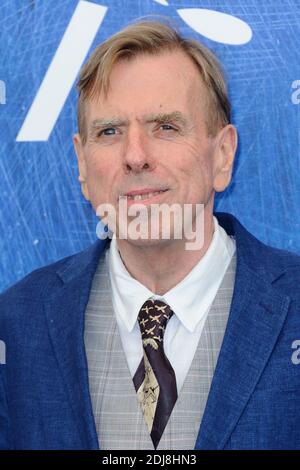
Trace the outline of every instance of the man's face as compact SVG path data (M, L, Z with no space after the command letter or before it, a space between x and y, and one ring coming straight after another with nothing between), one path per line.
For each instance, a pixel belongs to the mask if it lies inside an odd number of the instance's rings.
M196 65L182 51L164 52L159 56L141 55L129 61L124 60L114 65L110 78L110 86L107 97L100 95L98 99L86 103L86 116L87 142L83 145L78 134L74 139L79 165L80 177L85 180L84 191L85 197L90 200L95 210L100 204L107 203L112 204L117 210L120 196L127 195L128 204L195 204L204 204L205 216L212 213L214 190L222 191L229 183L236 142L236 134L233 126L226 126L213 138L208 136L206 124L205 90ZM136 201L133 197L139 193L158 193L150 196L144 195Z

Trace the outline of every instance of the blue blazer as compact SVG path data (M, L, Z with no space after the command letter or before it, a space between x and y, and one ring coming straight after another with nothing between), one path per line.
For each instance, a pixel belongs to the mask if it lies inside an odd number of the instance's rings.
M230 315L204 414L194 449L300 449L300 350L296 350L300 339L300 256L266 246L254 237L231 215L220 213L216 217L229 235L235 235L237 247L237 269ZM6 345L6 363L0 366L0 449L99 449L89 390L87 362L84 345L84 315L92 280L100 255L106 244L98 240L94 245L82 252L63 259L51 265L34 271L0 296L0 338Z

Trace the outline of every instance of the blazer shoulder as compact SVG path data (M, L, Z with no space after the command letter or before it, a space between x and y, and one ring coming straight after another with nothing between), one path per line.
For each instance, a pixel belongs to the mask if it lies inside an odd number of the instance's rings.
M68 256L50 264L36 269L8 288L4 292L0 294L0 315L9 306L13 307L20 303L39 302L53 291L59 288L63 285L63 274L69 270L75 275L82 270L94 260L95 256L95 251L99 250L98 241L84 250Z
M241 222L234 216L230 214L219 212L221 213L215 213L221 226L224 228L228 235L232 236L236 239L239 250L238 251L251 267L264 268L271 271L277 271L289 269L298 269L300 266L300 255L285 249L274 247L263 242L256 237L253 233L249 232Z
M300 255L294 252L288 251L290 250L281 249L273 247L263 244L264 248L263 250L266 257L265 259L269 264L278 266L283 269L296 268L300 269Z
M217 212L215 214L220 224L225 230L228 235L234 237L236 241L238 262L244 269L247 268L253 275L272 283L274 287L285 294L293 297L300 297L300 291L299 287L300 277L300 255L291 251L271 246L261 241L245 228L245 226L232 214Z
M256 251L252 258L252 266L256 265L257 272L264 273L263 275L270 280L273 287L280 293L300 302L300 291L299 287L300 283L300 256L296 253L283 249L281 249L267 245L260 241L255 243Z

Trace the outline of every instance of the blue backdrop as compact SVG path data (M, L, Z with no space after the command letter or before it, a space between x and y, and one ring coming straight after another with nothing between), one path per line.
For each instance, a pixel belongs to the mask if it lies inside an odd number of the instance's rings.
M221 0L186 0L182 1L144 0L102 0L83 2L76 0L0 0L0 174L0 292L36 268L83 249L95 240L97 219L90 205L84 201L77 179L78 173L71 137L76 130L76 73L70 78L72 89L65 93L62 106L56 105L57 119L45 125L48 136L39 139L34 134L33 124L28 121L26 131L24 123L57 51L67 42L66 32L71 23L87 43L84 58L100 42L136 18L147 15L164 15L173 18L183 34L201 40L218 54L226 70L234 113L233 120L239 131L240 143L232 184L228 190L216 198L216 209L235 214L251 232L264 242L300 253L300 210L299 140L300 66L300 0ZM59 91L53 84L45 103L39 102L38 120L44 122L47 111ZM89 23L80 16L92 5L96 10L92 17L102 16L94 26L95 34L91 33ZM64 56L60 63L56 62L56 75L63 66L69 70L68 58Z

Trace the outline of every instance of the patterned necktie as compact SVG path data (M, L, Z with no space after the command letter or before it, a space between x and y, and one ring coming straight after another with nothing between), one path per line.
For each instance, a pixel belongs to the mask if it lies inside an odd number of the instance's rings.
M174 313L168 305L161 301L157 300L149 299L143 305L139 313L138 318L142 337L143 347L143 357L134 376L133 380L137 394L139 402L155 448L156 449L177 399L177 394L176 379L174 371L169 361L164 352L163 345L163 338L167 322Z

